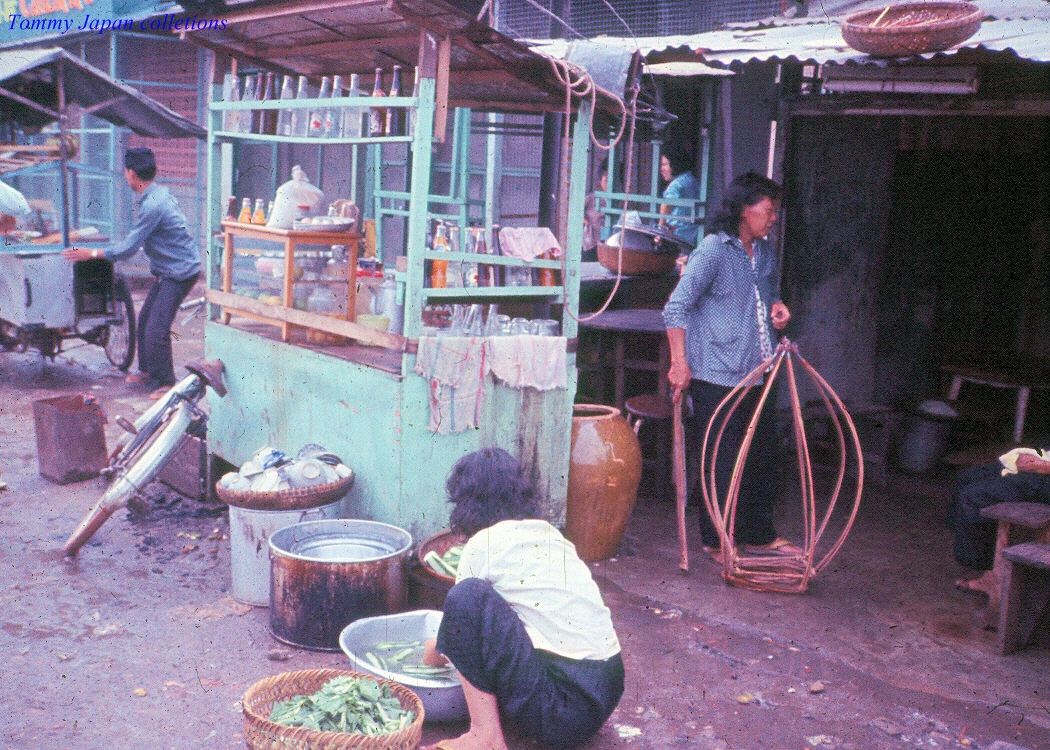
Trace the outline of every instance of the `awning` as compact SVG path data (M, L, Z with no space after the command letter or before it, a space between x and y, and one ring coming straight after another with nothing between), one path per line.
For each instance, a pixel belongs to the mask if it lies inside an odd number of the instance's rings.
M798 19L777 19L737 25L701 34L638 38L598 37L594 40L610 45L639 50L646 59L677 50L692 52L696 61L718 68L735 68L750 62L773 62L794 61L821 64L886 64L886 60L873 57L850 48L842 38L839 22L848 12L841 16ZM1050 3L1044 2L1040 17L986 18L975 35L954 49L920 56L926 58L951 54L962 49L981 49L994 52L1011 53L1022 59L1034 62L1050 62ZM533 41L533 50L553 56L561 55L568 44L565 40ZM854 6L851 11L865 6Z
M0 121L14 121L30 132L57 120L59 116L59 75L62 79L67 109L73 104L83 113L91 114L119 126L123 126L142 136L160 138L206 137L206 131L195 123L184 118L140 92L111 78L106 74L60 48L0 51Z

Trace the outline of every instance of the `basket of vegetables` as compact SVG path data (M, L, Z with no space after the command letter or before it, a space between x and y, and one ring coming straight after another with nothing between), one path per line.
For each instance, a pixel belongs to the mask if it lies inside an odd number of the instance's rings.
M245 738L248 747L257 750L414 750L421 743L424 707L418 696L408 688L398 683L357 672L333 669L314 669L287 672L262 679L250 687L242 698Z
M427 575L447 584L449 588L455 583L459 560L466 538L463 534L447 530L430 537L419 546L416 552L417 561Z

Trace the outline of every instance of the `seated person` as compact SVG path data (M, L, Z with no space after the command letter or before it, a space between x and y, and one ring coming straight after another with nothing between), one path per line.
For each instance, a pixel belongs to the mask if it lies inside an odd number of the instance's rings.
M6 236L18 229L21 224L26 221L31 213L31 208L22 193L0 181L0 236Z
M501 449L488 448L463 456L451 470L446 487L452 505L450 527L469 536L461 555L456 583L448 593L437 638L427 642L426 661L437 666L451 661L461 675L470 721L469 732L438 744L445 750L504 750L507 746L503 732L504 719L524 736L555 749L581 745L597 732L618 703L624 688L624 671L617 634L587 565L576 554L575 547L541 516L538 494L517 460Z
M583 245L581 258L582 262L597 261L597 246L602 242L602 233L605 223L605 217L601 211L603 199L598 199L594 191L585 197ZM605 157L600 164L597 182L595 190L605 193L608 189L608 157Z
M1042 451L1026 448L1015 449L1003 455L997 462L977 466L961 471L957 478L955 490L947 511L947 526L955 534L953 557L962 565L986 572L975 580L961 579L955 584L962 589L988 593L999 584L993 572L997 523L981 516L981 509L1003 502L1032 502L1050 504L1050 446L1049 437Z

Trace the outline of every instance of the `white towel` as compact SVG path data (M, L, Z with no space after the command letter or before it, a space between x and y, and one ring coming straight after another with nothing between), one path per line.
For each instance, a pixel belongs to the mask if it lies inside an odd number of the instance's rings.
M457 433L478 427L484 391L484 379L487 367L484 338L441 336L441 337L420 337L414 371L427 379L430 414L429 430L441 434Z
M1024 447L1013 449L998 458L1003 467L1001 474L1004 476L1018 473L1017 460L1021 454L1033 455L1045 461L1050 461L1050 451L1044 450L1038 450L1031 448Z
M490 337L486 342L488 353L487 361L489 370L495 377L514 388L524 388L531 387L541 391L567 387L566 370L566 338L560 337L525 335Z
M546 227L502 227L499 234L500 252L504 256L517 258L529 262L548 253L550 258L558 258L561 254L561 249L557 239L551 230Z

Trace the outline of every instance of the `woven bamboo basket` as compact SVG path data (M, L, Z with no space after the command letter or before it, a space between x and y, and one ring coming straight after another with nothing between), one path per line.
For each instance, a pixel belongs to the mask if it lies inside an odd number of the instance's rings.
M355 474L350 475L335 482L308 487L267 492L235 491L216 485L216 494L224 503L246 509L276 511L310 509L336 501L348 493L354 482Z
M462 534L448 530L445 530L434 535L425 540L418 548L416 552L416 559L418 564L429 576L447 584L450 589L455 582L454 578L438 571L425 562L424 558L430 551L434 551L443 556L451 547L464 544L467 538Z
M881 9L866 10L848 16L840 25L843 38L849 46L859 51L878 57L901 57L941 51L962 43L976 33L981 24L984 13L978 5L968 2L930 0L895 4Z
M259 680L246 691L242 699L244 719L244 733L247 746L253 750L415 750L420 745L425 710L420 699L413 691L398 683L358 672L334 669L314 669L286 672ZM392 733L380 735L370 735L322 731L279 724L268 719L274 703L300 695L311 695L332 679L340 676L349 676L373 680L388 687L404 708L415 712L415 719L408 727Z
M669 252L665 251L649 250L643 251L624 248L622 254L621 273L625 275L662 275L670 273L674 269L677 256L677 248ZM600 243L597 247L597 254L600 264L613 273L617 273L619 248Z

